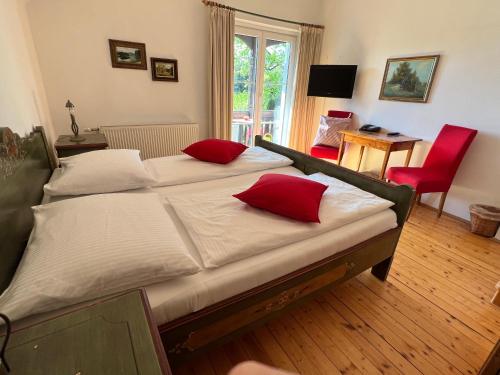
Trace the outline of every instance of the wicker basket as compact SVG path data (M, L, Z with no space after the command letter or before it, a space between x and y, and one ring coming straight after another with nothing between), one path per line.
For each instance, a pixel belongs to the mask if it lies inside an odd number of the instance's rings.
M499 226L500 222L500 208L492 206L477 204L473 204L470 206L471 226L471 232L487 237L491 237L495 236Z

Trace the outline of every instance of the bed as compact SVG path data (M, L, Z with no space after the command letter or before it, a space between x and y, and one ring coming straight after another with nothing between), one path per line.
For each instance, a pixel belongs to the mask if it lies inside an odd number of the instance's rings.
M351 184L394 203L392 207L377 214L326 233L211 270L207 270L191 276L147 287L148 296L159 325L159 329L165 349L172 362L182 361L207 348L227 341L302 302L370 268L374 276L382 280L387 277L398 240L405 221L414 190L406 186L393 186L298 152L265 141L260 137L256 137L256 145L292 159L294 169L307 175L320 172ZM4 290L10 282L25 248L33 224L30 207L40 203L43 195L42 187L49 179L53 169L47 151L47 145L42 128L38 128L20 143L20 155L10 168L8 173L2 173L2 186L0 190L0 223L5 230L1 230L2 257L5 261L0 264L0 290ZM221 180L202 182L195 189L205 189ZM180 187L172 186L157 189L161 192L174 191ZM239 176L230 178L251 178Z

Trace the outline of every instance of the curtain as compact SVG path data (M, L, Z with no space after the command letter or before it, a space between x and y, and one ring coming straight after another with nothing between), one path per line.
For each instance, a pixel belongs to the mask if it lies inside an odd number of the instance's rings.
M290 147L299 151L308 153L313 141L314 136L313 132L316 127L315 110L315 97L307 97L307 92L310 66L319 63L323 33L323 28L305 25L301 25L301 29L299 52L299 57L297 69L295 95L292 113L289 148Z
M233 87L233 75L234 35L235 19L234 10L230 8L216 5L209 6L210 13L209 26L209 35L210 39L209 46L210 52L209 61L209 131L210 137L231 140L232 109L233 103L232 95Z

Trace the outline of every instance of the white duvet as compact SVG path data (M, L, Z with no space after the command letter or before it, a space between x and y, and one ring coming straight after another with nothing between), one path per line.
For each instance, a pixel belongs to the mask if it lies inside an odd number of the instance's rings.
M291 165L293 161L285 156L270 151L260 147L251 147L246 150L235 160L228 164L219 164L200 161L187 155L179 155L167 157L149 159L144 161L144 165L149 172L156 180L155 187L177 185L223 178L227 177L240 175L263 170L283 167Z
M304 223L289 219L251 207L233 197L232 194L238 193L252 185L244 182L239 186L235 185L189 194L181 192L165 195L184 225L199 252L205 267L214 268L270 250L318 235L380 212L393 205L393 202L384 199L334 178L319 173L304 177L329 185L322 198L319 215L321 223Z

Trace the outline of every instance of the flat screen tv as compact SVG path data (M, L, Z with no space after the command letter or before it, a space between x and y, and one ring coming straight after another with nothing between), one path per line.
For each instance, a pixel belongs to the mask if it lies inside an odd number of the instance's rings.
M310 70L310 74L308 88L308 96L310 96L344 98L352 98L353 90L357 68L357 65L311 65Z

